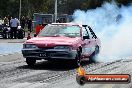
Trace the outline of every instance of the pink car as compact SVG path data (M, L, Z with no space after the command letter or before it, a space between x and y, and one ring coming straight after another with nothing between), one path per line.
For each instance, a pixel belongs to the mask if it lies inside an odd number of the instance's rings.
M30 66L34 65L36 62L36 60L42 60L40 59L51 60L58 60L56 61L64 60L68 60L73 61L78 64L80 61L87 60L91 61L94 59L90 57L92 57L99 53L100 49L100 41L95 34L91 28L92 27L90 27L86 25L81 25L69 23L51 23L53 24L48 24L37 36L37 37L32 38L26 41L23 45L22 53L23 55L26 59L26 63Z

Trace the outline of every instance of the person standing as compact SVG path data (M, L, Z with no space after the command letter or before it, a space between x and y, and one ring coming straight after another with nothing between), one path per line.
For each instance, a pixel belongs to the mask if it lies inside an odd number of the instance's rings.
M23 16L20 21L21 21L21 26L24 30L25 26L26 21L24 16Z
M11 35L11 39L13 39L13 36L16 40L17 36L17 28L19 25L19 20L18 19L13 17L10 21L11 30L10 31Z
M27 21L28 31L32 32L32 21L29 17Z
M8 16L9 24L10 27L10 21L12 18L9 14Z
M7 17L5 17L4 20L4 25L8 25L9 21Z

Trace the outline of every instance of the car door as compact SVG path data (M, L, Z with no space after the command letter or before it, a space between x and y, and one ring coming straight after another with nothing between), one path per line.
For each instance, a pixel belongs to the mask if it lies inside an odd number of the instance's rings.
M90 54L91 56L92 47L91 47L92 45L92 41L90 37L90 33L89 33L88 29L84 28L82 30L83 39L82 48L82 54L85 59L85 57L89 57Z
M90 38L91 44L91 55L95 50L95 49L98 45L99 40L98 39L96 35L93 31L91 27L88 26L88 29L90 30L88 30Z
M97 37L91 28L92 27L87 26L89 27L84 27L82 30L83 34L82 32L83 38L83 44L82 47L83 45L82 52L84 57L88 57L94 52L97 45L98 38Z

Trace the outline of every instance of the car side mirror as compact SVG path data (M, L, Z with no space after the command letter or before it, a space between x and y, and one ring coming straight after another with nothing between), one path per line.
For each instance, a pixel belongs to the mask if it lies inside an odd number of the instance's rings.
M85 39L89 39L89 36L83 36L84 41Z
M34 34L34 37L38 36L36 35L38 34Z

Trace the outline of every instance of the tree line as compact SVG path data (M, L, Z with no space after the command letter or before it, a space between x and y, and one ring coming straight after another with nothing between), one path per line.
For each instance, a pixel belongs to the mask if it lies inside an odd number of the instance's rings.
M104 2L110 2L114 0L58 0L58 13L61 14L73 14L74 10L77 9L86 10L91 9L95 9L96 7L100 7L103 3ZM21 7L21 9L22 15L31 17L33 14L34 13L39 13L50 14L54 14L54 6L55 0L21 0L22 9ZM8 15L12 15L17 17L19 16L19 12L20 0L0 0L0 16L1 18L6 16ZM115 0L115 1L119 6L122 5L127 5L131 3L132 1L132 0Z

